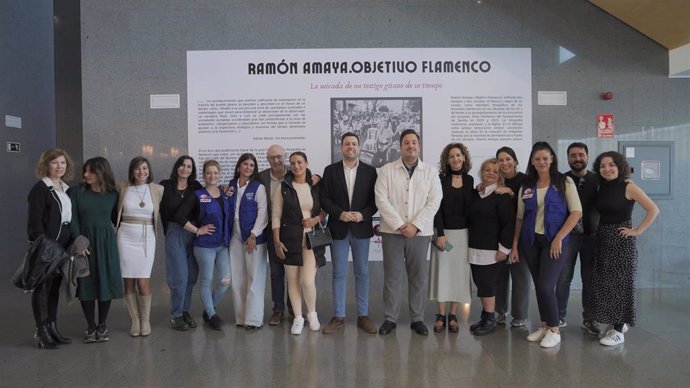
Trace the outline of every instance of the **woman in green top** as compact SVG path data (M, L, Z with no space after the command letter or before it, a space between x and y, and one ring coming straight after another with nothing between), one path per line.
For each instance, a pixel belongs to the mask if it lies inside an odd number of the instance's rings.
M111 300L123 298L123 286L120 269L119 257L113 223L117 214L118 197L113 173L108 161L102 157L96 157L86 161L82 169L83 183L69 192L73 208L71 226L73 235L83 235L90 240L89 257L90 275L79 279L77 293L88 325L83 343L104 342L110 338L106 323ZM98 325L95 320L95 305L98 300Z

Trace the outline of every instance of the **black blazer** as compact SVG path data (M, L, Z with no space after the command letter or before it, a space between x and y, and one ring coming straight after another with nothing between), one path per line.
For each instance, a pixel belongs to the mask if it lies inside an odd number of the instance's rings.
M29 204L27 229L29 240L34 241L41 233L48 238L56 240L69 232L68 227L61 223L62 216L61 209L62 205L53 187L49 187L42 181L38 181L31 190L28 197Z
M377 173L375 168L361 161L358 163L351 206L349 200L344 172L343 160L327 166L319 186L320 192L321 206L329 215L328 226L334 239L344 239L349 231L356 238L369 238L373 237L372 217L377 211L375 200L374 186L377 179ZM363 221L357 223L340 221L340 214L346 211L359 211L363 216Z

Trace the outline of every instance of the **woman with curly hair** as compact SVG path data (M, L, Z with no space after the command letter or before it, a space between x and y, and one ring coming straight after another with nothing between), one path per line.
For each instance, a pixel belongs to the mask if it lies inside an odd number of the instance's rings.
M471 167L471 158L467 147L461 143L450 143L443 149L440 160L440 177L443 193L443 198L439 209L434 219L434 224L436 235L431 255L431 265L429 289L430 300L438 300L438 311L433 329L436 334L444 331L447 325L449 333L457 333L459 329L457 318L457 311L460 303L470 303L471 299L470 280L470 266L468 256L468 217L474 185L473 177L468 174ZM450 302L450 309L446 317L446 302Z
M615 151L603 152L596 159L593 166L599 178L600 184L595 204L600 216L599 226L597 231L592 278L591 305L593 320L609 324L604 336L599 343L606 346L614 346L624 343L624 333L627 329L627 325L634 326L636 322L636 311L635 307L637 266L637 239L653 222L659 213L659 209L640 187L634 184L629 178L628 163L623 155ZM645 212L645 216L637 227L632 228L631 213L636 202L641 205Z

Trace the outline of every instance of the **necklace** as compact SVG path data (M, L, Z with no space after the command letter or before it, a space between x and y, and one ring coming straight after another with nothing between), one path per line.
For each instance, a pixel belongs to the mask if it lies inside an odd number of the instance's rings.
M145 186L145 189L142 196L140 193L140 192L136 186L133 188L137 195L140 199L139 207L142 208L146 207L145 206L145 204L144 200L148 191L148 186Z
M175 189L177 193L180 197L182 199L184 199L186 189L188 188L188 184L186 182L183 188L181 189L177 188L179 187L179 182L178 185L175 186Z

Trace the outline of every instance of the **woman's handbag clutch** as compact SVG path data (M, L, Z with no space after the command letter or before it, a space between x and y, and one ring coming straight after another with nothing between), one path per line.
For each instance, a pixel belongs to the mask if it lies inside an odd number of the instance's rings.
M312 230L306 233L307 237L307 248L312 249L323 247L327 246L332 244L333 240L330 231L327 227L322 226L319 222Z

